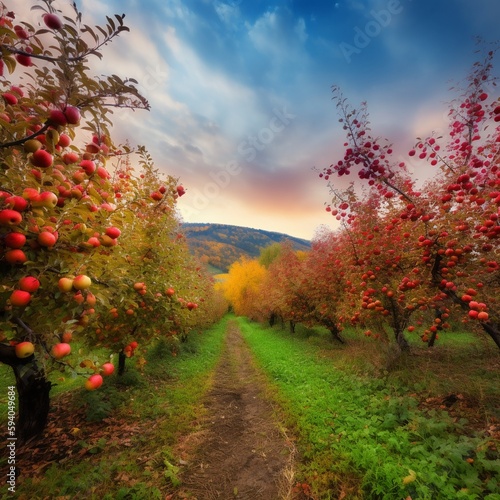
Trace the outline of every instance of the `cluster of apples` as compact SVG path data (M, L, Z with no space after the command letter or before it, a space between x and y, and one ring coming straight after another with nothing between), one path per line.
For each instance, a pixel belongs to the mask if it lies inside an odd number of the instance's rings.
M10 304L14 307L26 307L31 300L32 294L36 292L40 286L40 281L36 278L32 276L25 276L19 280L18 285L18 289L13 291L10 297Z
M123 351L126 357L132 357L134 354L135 350L138 346L138 343L135 341L133 341L123 348Z

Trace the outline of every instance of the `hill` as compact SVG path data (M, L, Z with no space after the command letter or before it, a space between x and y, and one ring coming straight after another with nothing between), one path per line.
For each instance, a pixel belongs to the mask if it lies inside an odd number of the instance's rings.
M290 241L296 250L308 251L310 247L309 241L284 234L259 229L221 224L203 223L183 223L181 228L187 239L191 251L203 262L217 269L217 272L226 272L231 264L242 257L255 258L259 256L261 249L275 243Z

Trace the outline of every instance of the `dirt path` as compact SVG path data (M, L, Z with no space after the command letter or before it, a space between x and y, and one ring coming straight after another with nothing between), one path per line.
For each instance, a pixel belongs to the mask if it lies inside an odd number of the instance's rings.
M184 445L189 442L197 448L182 473L182 489L175 498L185 498L200 500L222 499L275 500L291 498L294 448L279 429L270 403L264 396L263 376L253 365L249 349L244 342L236 322L228 324L226 344L216 372L213 386L205 402L207 413L200 432L186 437Z

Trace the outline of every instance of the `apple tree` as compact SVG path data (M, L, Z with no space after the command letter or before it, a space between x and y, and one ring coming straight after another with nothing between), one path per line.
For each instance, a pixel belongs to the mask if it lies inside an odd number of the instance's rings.
M432 341L445 315L465 313L467 319L474 322L500 347L500 319L498 315L498 281L499 195L500 175L498 170L500 135L500 112L499 101L491 95L495 88L495 79L492 75L494 52L489 52L483 62L475 64L464 88L457 99L451 103L448 135L443 137L434 134L426 138L419 138L409 153L409 160L427 162L436 169L436 177L420 189L416 189L415 180L409 173L406 162L397 159L391 144L371 133L365 104L355 110L347 101L338 88L334 87L334 94L343 127L347 134L343 158L321 171L320 176L329 182L334 197L328 209L340 220L357 216L355 204L350 203L345 190L335 187L336 177L357 176L356 192L362 185L368 192L367 199L376 200L375 212L392 217L389 223L392 231L386 235L385 249L379 245L384 257L395 241L404 241L405 254L414 261L418 283L418 307L435 309L435 316L429 330ZM400 269L400 279L412 281L406 269ZM369 215L365 210L363 215L365 222Z

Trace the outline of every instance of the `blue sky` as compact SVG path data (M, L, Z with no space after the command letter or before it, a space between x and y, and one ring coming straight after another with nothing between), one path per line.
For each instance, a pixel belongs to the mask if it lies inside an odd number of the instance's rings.
M324 202L329 200L328 189L311 168L328 165L339 158L343 137L331 98L331 85L340 85L351 102L368 101L373 129L380 135L391 139L402 154L412 147L415 137L446 126L446 102L454 96L447 89L465 77L471 65L477 58L475 36L491 42L499 38L500 4L497 0L289 0L272 2L267 0L78 0L88 22L102 23L106 14L125 13L130 32L105 49L104 70L136 78L152 106L152 111L116 115L117 136L146 145L160 169L179 178L188 191L178 204L185 221L225 223L272 230L310 239L319 224L333 225L333 217L324 211Z

